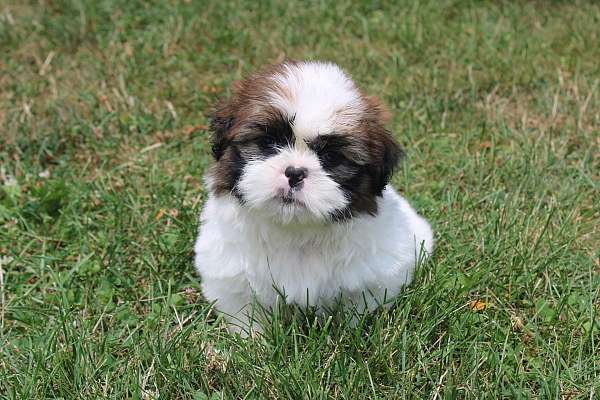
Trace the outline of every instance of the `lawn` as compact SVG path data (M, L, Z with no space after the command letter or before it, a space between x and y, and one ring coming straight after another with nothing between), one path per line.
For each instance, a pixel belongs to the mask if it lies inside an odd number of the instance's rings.
M32 1L0 0L0 398L139 398L143 399L316 398L596 399L600 397L600 4L590 1L509 1L287 2L61 0ZM247 340L227 334L222 321L202 298L192 264L192 248L198 224L197 216L207 195L201 177L211 162L207 126L213 103L227 94L230 83L260 66L287 58L333 60L346 69L366 92L380 96L393 112L392 129L408 155L392 182L435 227L437 246L434 256L418 270L416 281L398 298L394 309L367 317L356 328L333 320L321 325L297 310L277 309L264 337Z

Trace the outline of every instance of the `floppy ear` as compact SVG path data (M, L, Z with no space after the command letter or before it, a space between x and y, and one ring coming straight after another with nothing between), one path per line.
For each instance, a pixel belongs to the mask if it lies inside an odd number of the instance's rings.
M382 128L376 133L372 147L372 154L371 175L373 184L373 188L376 195L381 195L384 188L389 182L401 159L404 155L404 151L391 134L391 133Z
M401 159L404 155L402 148L390 132L384 127L391 122L391 114L387 107L375 96L367 96L365 99L368 105L368 117L365 122L365 127L369 140L369 146L371 150L371 163L369 167L373 188L376 195L381 195L383 190L391 178Z
M217 110L213 115L210 122L210 128L212 136L212 146L211 148L213 156L217 162L221 158L230 142L229 135L228 136L229 131L233 125L234 119L229 107L226 105Z

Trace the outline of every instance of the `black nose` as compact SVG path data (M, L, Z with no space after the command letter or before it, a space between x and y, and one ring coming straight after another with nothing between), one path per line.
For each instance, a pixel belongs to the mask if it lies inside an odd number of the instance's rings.
M288 179L290 187L295 187L299 185L307 175L308 171L305 167L298 167L300 168L290 166L285 169L285 175Z

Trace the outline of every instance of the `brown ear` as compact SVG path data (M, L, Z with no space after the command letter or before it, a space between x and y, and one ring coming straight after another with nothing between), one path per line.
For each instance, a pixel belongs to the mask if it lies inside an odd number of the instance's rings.
M224 104L215 112L211 118L210 124L212 147L211 145L212 154L217 162L222 156L230 142L229 136L229 132L234 123L234 117L231 108L228 104Z
M391 121L391 114L387 107L377 98L373 96L364 96L368 106L368 111L365 119L363 122L365 131L367 134L371 156L371 161L369 167L369 173L371 177L372 189L376 195L381 195L384 188L388 184L404 153L401 147L393 136L385 127Z
M402 147L397 142L390 132L384 128L380 127L372 132L370 173L373 184L373 189L376 195L381 195L383 190L390 180L400 161L404 154Z

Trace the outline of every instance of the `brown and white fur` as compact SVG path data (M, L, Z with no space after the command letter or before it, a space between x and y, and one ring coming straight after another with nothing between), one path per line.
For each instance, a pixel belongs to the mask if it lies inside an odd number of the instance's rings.
M288 62L263 69L234 85L230 99L221 102L212 120L213 154L216 161L206 176L210 193L200 218L200 231L195 247L195 266L201 277L204 296L226 315L232 330L246 332L252 321L253 303L268 309L282 299L289 304L327 308L340 304L359 312L371 311L397 295L403 286L411 281L414 268L420 256L430 254L434 248L431 227L388 183L402 154L401 148L387 129L388 114L379 101L362 93L344 71L333 63L309 62ZM260 330L260 321L254 321L253 328Z

